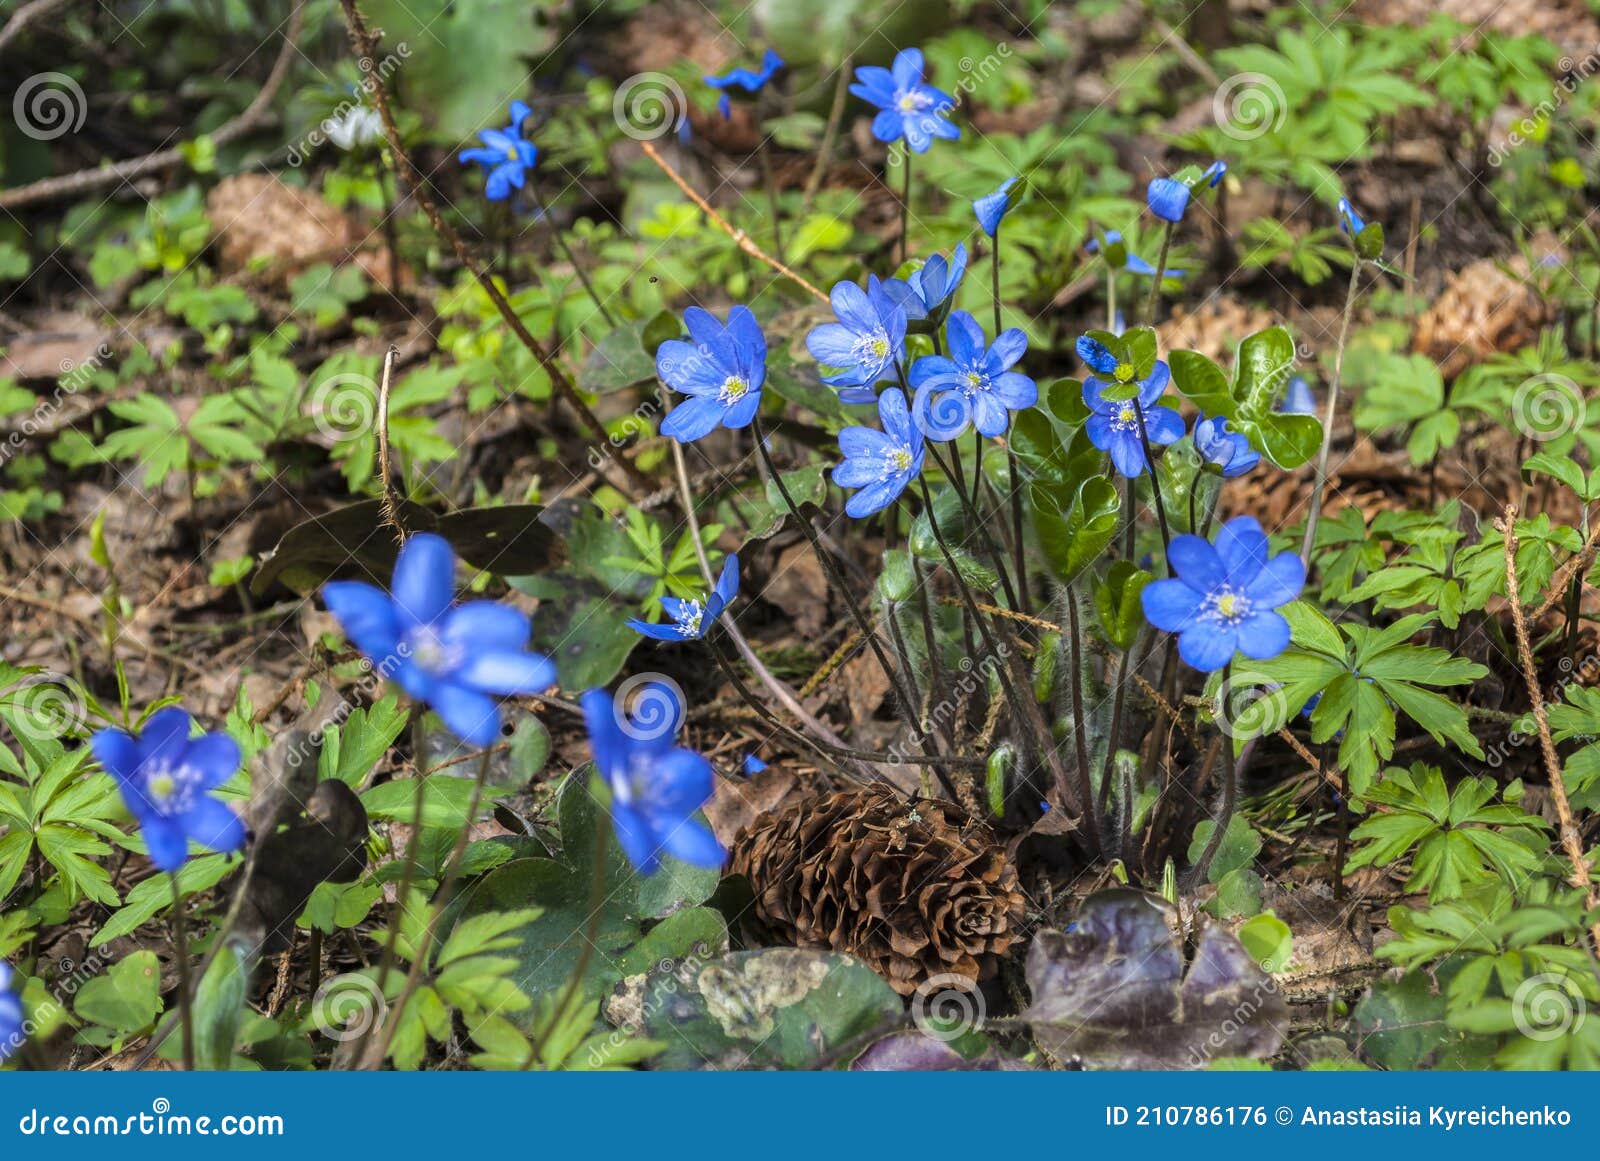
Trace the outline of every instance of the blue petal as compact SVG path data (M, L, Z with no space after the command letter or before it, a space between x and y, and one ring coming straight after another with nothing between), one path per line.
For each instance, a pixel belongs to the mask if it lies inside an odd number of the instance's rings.
M1236 626L1238 650L1248 657L1257 660L1265 660L1276 656L1284 651L1290 645L1291 633L1287 620L1275 611L1261 611L1246 618Z
M970 313L963 311L953 311L947 323L946 331L951 358L958 366L967 366L977 363L984 355L985 337L982 327Z
M903 136L905 132L904 118L896 109L885 108L875 116L871 127L874 137L881 141L891 142Z
M173 706L160 710L150 717L139 734L139 742L143 765L147 766L162 762L177 765L186 756L192 724L191 716L180 707Z
M961 370L951 358L938 355L926 355L918 358L912 365L908 380L911 387L919 388L928 385L957 387L962 382Z
M1108 449L1113 463L1119 473L1128 478L1135 478L1143 474L1148 465L1141 442L1136 434L1118 431L1110 433Z
M1021 410L1034 406L1038 400L1038 390L1034 380L1020 372L1008 371L995 378L991 384L991 391L1011 410Z
M1185 428L1181 415L1173 409L1157 406L1148 408L1143 411L1148 438L1153 446L1167 446L1182 438Z
M1203 600L1202 595L1179 579L1160 579L1151 582L1142 590L1141 599L1146 619L1153 627L1170 632L1179 632L1188 627Z
M889 70L880 66L860 66L855 71L855 83L851 85L850 91L865 100L881 106L893 103L895 86L893 76Z
M667 852L684 863L707 868L720 868L726 859L725 853L709 829L693 819L687 819L667 832L665 836L665 845Z
M984 232L991 237L995 236L1003 218L1009 210L1010 197L1009 192L1018 179L1014 177L1007 180L994 192L974 201L973 206L976 218Z
M372 585L355 581L333 581L325 584L321 591L323 602L339 623L345 634L363 654L376 663L394 656L399 647L400 629L393 603L389 596Z
M1163 177L1151 180L1147 192L1147 203L1150 209L1156 216L1173 223L1181 222L1189 201L1191 192L1188 186L1182 182Z
M141 755L139 744L130 734L118 729L107 728L95 732L89 740L91 751L103 768L120 782L126 783L135 779L140 769Z
M730 429L741 429L748 426L754 419L759 409L761 398L760 391L751 391L734 403L728 406L721 419L722 425Z
M1158 402L1165 392L1171 378L1169 365L1164 361L1158 360L1154 363L1151 374L1141 381L1138 400L1143 407L1150 408Z
M151 814L140 820L140 829L152 863L162 872L173 873L181 869L188 856L187 836L178 821Z
M696 306L690 306L685 312L684 319L686 328L692 342L701 348L702 354L726 374L738 368L738 351L734 341L727 328L708 311Z
M1019 328L1009 328L998 335L986 354L984 365L986 370L992 375L997 375L1008 370L1027 352L1028 341L1024 332Z
M903 491L908 481L905 477L896 475L855 493L846 503L846 513L853 518L862 518L878 512L894 501Z
M245 844L247 833L244 823L234 811L218 800L204 796L193 808L178 821L182 831L187 833L188 838L215 852L230 853L240 850Z
M913 438L913 431L908 408L903 393L897 388L889 388L879 397L878 404L880 419L885 432L899 442L910 443Z
M502 648L471 652L462 666L451 675L452 679L481 692L502 695L523 695L541 693L556 685L557 675L555 664L542 655Z
M730 311L726 332L733 342L737 354L739 371L743 372L753 389L758 389L764 380L767 343L760 326L752 312L744 305L736 305Z
M1267 539L1258 521L1251 516L1238 516L1227 521L1219 531L1215 539L1216 550L1227 573L1227 581L1237 588L1246 589L1267 563L1269 551Z
M627 859L641 874L653 875L660 865L658 836L641 815L630 807L616 800L615 795L610 808L614 834Z
M854 361L853 346L857 335L842 323L823 323L808 332L806 340L807 349L817 362L826 366L843 367L852 365Z
M656 373L666 384L681 393L694 395L718 393L727 376L727 371L719 366L699 347L692 343L677 339L665 340L656 351Z
M1213 622L1201 622L1179 635L1178 649L1180 657L1195 669L1205 672L1210 672L1221 668L1231 660L1235 651L1236 631Z
M832 469L830 477L834 484L843 489L853 489L865 487L882 477L883 463L882 458L869 458L863 457L844 460Z
M498 704L485 693L446 681L437 681L429 698L429 703L448 729L458 738L478 747L486 747L498 740L500 731L500 714Z
M1191 588L1203 594L1220 588L1229 581L1224 563L1215 547L1199 535L1181 534L1172 539L1168 551L1168 560L1178 577Z
M1100 374L1109 375L1114 374L1118 365L1117 359L1105 345L1087 335L1078 337L1075 346L1076 352L1081 360L1093 370ZM1089 380L1084 385L1086 402L1094 406L1088 395L1090 384L1097 381ZM1096 384L1098 389L1103 389L1104 385ZM1096 391L1096 401L1099 399Z
M1305 583L1305 566L1299 556L1292 552L1284 552L1270 558L1251 582L1245 586L1244 592L1256 607L1276 609L1298 598Z
M842 281L834 285L830 293L830 301L837 318L856 334L867 334L882 324L881 320L869 301L868 293L853 282Z
M726 559L713 591L717 596L721 597L725 605L738 594L740 577L739 572L740 567L738 556L731 553Z
M923 54L919 48L909 47L899 50L892 63L891 74L895 87L901 91L911 90L921 84L925 73L925 64Z
M471 649L520 649L527 643L531 630L529 619L523 612L503 603L490 600L475 600L463 604L449 611L440 634L447 642Z
M401 616L418 625L431 624L443 615L453 601L455 559L453 551L445 539L432 533L417 533L408 538L397 558L392 581L393 602Z
M647 638L663 641L681 641L685 638L674 623L652 623L637 619L626 620L626 625Z
M676 406L661 424L660 433L676 439L681 443L690 443L704 437L720 425L727 409L712 396L695 396Z
M583 694L581 702L592 753L597 767L603 776L609 779L626 768L628 761L628 743L619 726L612 696L602 689L590 689Z
M214 731L188 743L185 761L202 774L202 786L207 790L214 789L228 781L239 769L242 762L242 755L238 744L229 734Z

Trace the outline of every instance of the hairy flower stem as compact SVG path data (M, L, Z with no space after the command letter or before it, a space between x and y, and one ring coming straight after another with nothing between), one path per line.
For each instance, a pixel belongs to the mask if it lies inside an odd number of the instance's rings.
M1149 441L1143 407L1135 405L1134 410L1137 418L1142 448L1150 473L1153 499L1163 543L1165 557L1170 557L1170 542L1171 538L1152 447ZM1171 561L1167 558L1166 565L1169 577L1173 574Z
M843 748L843 740L807 711L789 689L775 677L755 653L738 627L732 615L725 612L722 622L739 653L751 670L779 703L819 738L835 748ZM715 587L716 579L709 562L695 508L682 445L674 439L669 441L677 479L680 502L683 508L699 566L709 589Z
M1214 828L1192 872L1194 883L1205 883L1210 865L1230 824L1236 807L1239 778L1239 771L1234 761L1224 761L1222 796ZM1220 728L1204 759L1196 786L1202 786L1218 758L1227 736ZM1218 688L1218 699L1225 715L1230 701L1232 662L1224 666L1222 678Z
M1019 484L1020 472L1015 453L1008 440L1006 449L1009 478L1009 500L1012 530L1011 543L1017 587L1021 598L1020 611L1031 614L1031 604L1025 571L1022 502ZM1002 307L1000 273L1000 248L999 241L1000 225L997 221L992 241L991 270L991 285L993 304L994 334L997 339L1002 329ZM979 441L977 455L979 481L982 481L982 451L981 436L974 432ZM974 483L974 502L977 498L978 483Z
M929 689L934 699L942 700L947 696L940 645L932 616L931 575L908 549L916 581L916 590L921 624L929 666ZM953 730L945 720L941 724L945 734L947 743L954 747Z
M901 217L901 227L899 243L899 262L902 266L907 261L909 250L909 211L912 174L912 152L906 145L903 149L904 162L903 182L900 201Z
M1362 261L1354 255L1335 355L1327 403L1324 414L1322 438L1308 511L1305 534L1302 547L1301 558L1309 573L1317 526L1323 502L1333 427L1341 383L1343 359L1350 325L1353 315Z
M1161 283L1165 274L1171 245L1176 229L1176 223L1168 222L1165 227L1158 260L1155 266L1144 316L1145 324L1155 326L1156 310L1159 302Z
M964 603L971 623L975 625L986 649L1001 662L997 671L1003 691L1022 721L1027 724L1050 770L1063 806L1079 805L1093 851L1100 849L1098 830L1091 803L1077 804L1072 786L1055 747L1048 724L1033 697L1020 694L1010 666L1019 662L1013 638L1004 649L996 642L988 624L981 616L974 598L962 579L951 551L940 528L929 487L925 478L919 477L918 481L929 518L930 527ZM1008 626L1004 618L998 618L996 624L1004 629Z
M1077 595L1070 584L1065 591L1069 617L1070 700L1073 718L1073 731L1079 790L1086 818L1092 820L1092 830L1099 832L1098 809L1095 802L1089 767L1090 763L1087 742L1087 723L1082 693L1082 633Z
M838 563L824 547L811 521L800 512L770 456L763 424L758 415L753 421L752 429L758 451L785 505L808 540L826 575L845 601L860 631L872 650L894 693L903 720L909 724L919 722L916 712L916 699L914 693L909 693L905 681L910 674L898 674L889 659L876 633L850 588ZM924 753L933 753L930 741L919 728Z
M173 902L172 921L174 951L179 981L179 997L183 1064L186 1071L193 1072L196 1068L196 1060L193 1021L191 969L183 901L177 873L169 874Z

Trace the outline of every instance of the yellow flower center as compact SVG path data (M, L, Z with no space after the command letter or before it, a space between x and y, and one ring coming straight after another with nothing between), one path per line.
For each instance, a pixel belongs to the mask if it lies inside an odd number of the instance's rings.
M154 775L149 779L148 788L151 797L158 801L165 801L173 795L177 788L176 780L169 774L164 773Z
M1124 405L1118 412L1117 418L1119 423L1126 425L1131 425L1135 423L1137 418L1137 412L1132 406Z
M1218 598L1217 607L1223 617L1231 618L1235 615L1238 603L1238 597L1232 593L1226 593Z
M906 448L897 448L889 454L888 459L896 473L904 472L910 469L913 458L912 453Z
M718 401L726 404L736 402L745 396L749 390L749 384L741 377L737 375L731 375L726 378L719 391Z
M871 346L872 353L877 358L882 359L887 357L890 351L890 345L886 338L873 338Z

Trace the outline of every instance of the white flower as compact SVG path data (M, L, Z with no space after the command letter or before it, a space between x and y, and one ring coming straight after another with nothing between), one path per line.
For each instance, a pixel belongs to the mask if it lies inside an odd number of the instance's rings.
M355 104L323 122L322 129L330 141L343 151L347 151L370 144L378 139L382 132L382 124L378 113L370 107L360 104Z

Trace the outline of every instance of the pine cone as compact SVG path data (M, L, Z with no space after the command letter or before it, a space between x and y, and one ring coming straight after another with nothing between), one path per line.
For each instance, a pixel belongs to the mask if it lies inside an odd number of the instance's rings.
M775 814L764 816L739 832L733 844L732 869L751 881L758 918L798 947L826 948L856 956L880 972L901 995L909 995L928 977L948 973L975 981L994 972L996 961L1018 938L1024 908L1015 868L989 828L952 802L926 799L905 800L887 782L802 800Z

